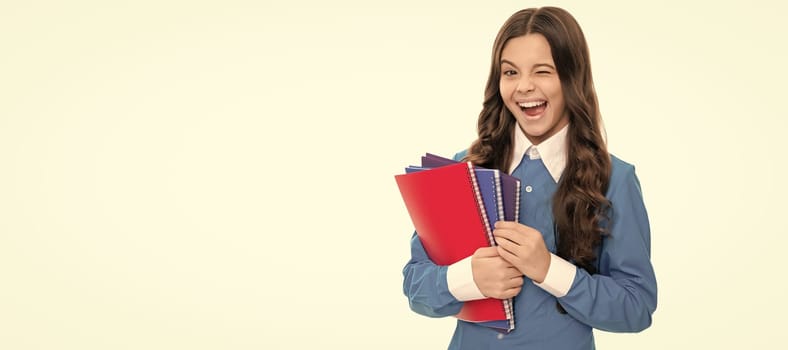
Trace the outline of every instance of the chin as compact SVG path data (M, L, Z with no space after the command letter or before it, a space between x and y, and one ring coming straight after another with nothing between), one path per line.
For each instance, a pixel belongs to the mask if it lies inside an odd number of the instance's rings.
M518 122L521 128L527 136L534 136L539 137L543 135L547 132L547 129L541 126L538 120L537 121L531 120L523 120Z

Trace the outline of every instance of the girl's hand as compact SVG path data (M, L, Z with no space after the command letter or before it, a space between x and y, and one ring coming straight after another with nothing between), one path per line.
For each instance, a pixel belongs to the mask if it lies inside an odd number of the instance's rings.
M471 263L473 278L475 283L484 296L499 299L506 299L514 297L520 292L523 282L522 273L510 263L500 257L496 247L484 247L476 250L472 257Z
M505 221L497 221L493 233L497 243L498 254L505 260L513 265L522 273L537 283L542 283L544 280L550 265L550 256L540 232L530 227L521 224L517 222Z

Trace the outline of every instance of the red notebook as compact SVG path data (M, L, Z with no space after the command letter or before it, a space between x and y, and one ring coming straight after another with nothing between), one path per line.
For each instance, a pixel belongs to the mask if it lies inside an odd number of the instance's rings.
M418 235L426 252L432 261L439 265L450 265L471 255L480 247L491 246L492 234L483 206L479 189L476 182L472 164L464 162L423 171L394 176ZM489 298L465 302L463 307L456 317L462 320L473 322L483 322L509 320L509 329L513 328L513 319L507 309L503 300Z

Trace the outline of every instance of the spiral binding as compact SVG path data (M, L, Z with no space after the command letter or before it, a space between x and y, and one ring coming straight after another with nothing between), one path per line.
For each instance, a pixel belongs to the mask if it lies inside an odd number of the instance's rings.
M476 206L482 217L484 222L484 226L488 237L488 241L492 247L495 245L494 237L493 236L490 223L485 210L484 211L483 202L478 184L473 167L473 164L470 162L465 162L468 166L468 173L470 177L470 180L473 186L474 195L476 196Z
M488 236L488 240L491 246L497 246L492 233L492 228L483 205L483 202L472 162L465 162L468 166L468 172L473 188L474 194L476 197L476 206L483 219L485 228ZM509 322L509 330L514 329L513 300L514 299L511 298L503 300L504 310ZM516 216L519 209L519 181L518 186L516 206ZM500 186L496 186L498 198L500 199ZM499 201L500 204L503 201Z
M521 200L521 181L517 180L515 183L516 190L515 191L515 200L514 221L519 223L520 198ZM514 318L512 312L512 316L510 324L510 329L514 329ZM510 306L513 311L513 299L509 299L506 301L511 303Z
M499 171L495 171L495 184L497 200L498 210L500 221L505 219L503 205L504 204L502 192L501 180ZM506 315L509 317L509 330L514 329L514 314L513 297L508 299L504 300L504 306ZM517 221L517 211L519 208L519 199L520 198L516 197L515 206L515 221ZM518 189L517 187L518 192L516 196L519 196L519 180L517 183Z
M502 190L501 179L499 170L495 170L494 175L494 187L496 190L496 199L497 209L499 220L505 220L504 208L503 210L504 204Z

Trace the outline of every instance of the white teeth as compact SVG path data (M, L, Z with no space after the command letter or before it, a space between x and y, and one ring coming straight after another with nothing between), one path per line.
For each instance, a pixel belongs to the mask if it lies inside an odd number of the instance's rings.
M530 108L542 105L546 103L546 101L533 101L531 102L524 102L517 104L520 106L524 108Z

